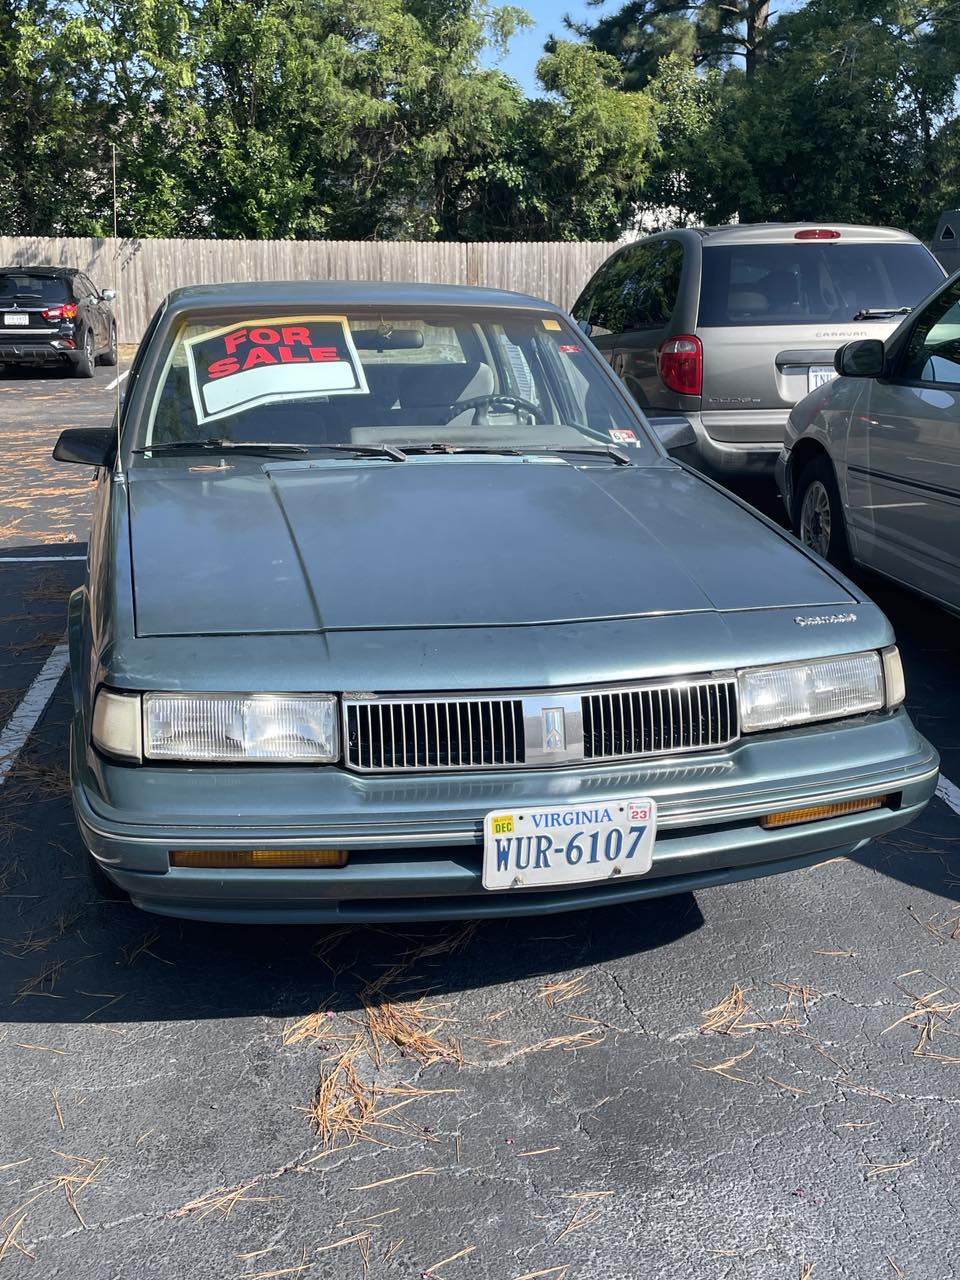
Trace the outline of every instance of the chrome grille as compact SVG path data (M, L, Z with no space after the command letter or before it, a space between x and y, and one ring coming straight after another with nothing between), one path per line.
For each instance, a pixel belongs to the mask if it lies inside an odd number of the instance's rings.
M362 771L470 769L513 767L524 764L524 730L521 698L475 698L469 699L405 700L344 700L346 754L347 764Z
M723 747L739 736L736 681L732 678L719 678L703 681L674 683L630 689L606 690L584 695L582 699L585 759L589 761L666 754Z

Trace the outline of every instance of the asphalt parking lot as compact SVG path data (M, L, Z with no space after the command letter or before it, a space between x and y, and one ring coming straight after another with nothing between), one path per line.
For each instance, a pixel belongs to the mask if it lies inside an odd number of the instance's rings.
M955 1246L960 1193L960 815L940 796L915 825L862 852L800 873L627 907L520 922L352 929L215 927L153 918L92 896L69 806L66 747L70 692L62 677L32 732L0 785L0 1276L123 1278L431 1277L435 1280L628 1280L666 1277L696 1280L941 1280L960 1275ZM93 384L53 373L0 377L0 730L9 749L26 694L63 636L65 596L81 579L91 488L87 472L48 461L61 426L110 422L115 370L100 369ZM898 590L869 582L899 632L913 717L941 751L943 777L960 785L960 622Z

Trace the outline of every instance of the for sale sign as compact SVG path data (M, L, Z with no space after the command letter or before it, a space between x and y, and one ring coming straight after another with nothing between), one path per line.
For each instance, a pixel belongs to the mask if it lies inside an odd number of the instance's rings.
M368 390L362 367L345 316L322 315L271 318L251 320L204 333L186 341L192 395L198 419L201 423L267 404L328 395L366 394Z

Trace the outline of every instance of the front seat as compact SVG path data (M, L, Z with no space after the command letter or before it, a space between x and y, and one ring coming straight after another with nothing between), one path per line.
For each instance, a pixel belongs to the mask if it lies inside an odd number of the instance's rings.
M490 366L482 362L451 363L406 365L398 379L398 393L400 412L394 420L407 425L431 425L466 424L472 420L473 410L467 410L461 415L450 418L450 408L459 402L494 393L496 380Z

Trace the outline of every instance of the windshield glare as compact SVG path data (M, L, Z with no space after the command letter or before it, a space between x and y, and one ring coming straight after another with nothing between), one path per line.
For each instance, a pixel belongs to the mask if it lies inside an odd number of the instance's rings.
M207 440L324 446L426 446L440 443L459 447L558 448L640 441L641 428L579 334L555 316L529 312L461 312L397 314L332 314L320 309L296 314L276 313L226 323L190 322L176 335L157 389L141 447Z

